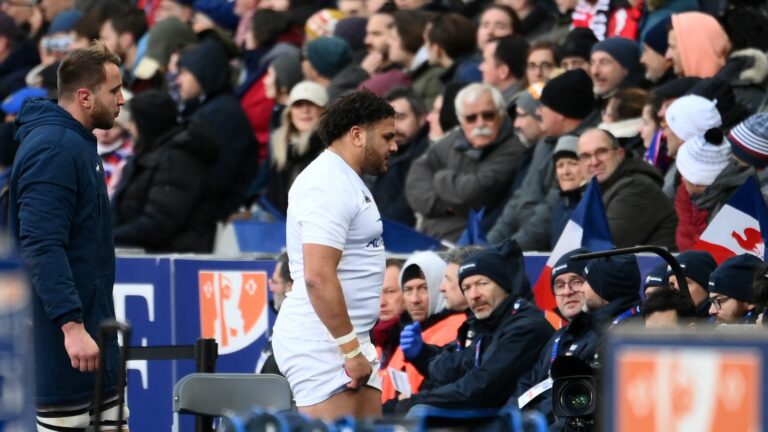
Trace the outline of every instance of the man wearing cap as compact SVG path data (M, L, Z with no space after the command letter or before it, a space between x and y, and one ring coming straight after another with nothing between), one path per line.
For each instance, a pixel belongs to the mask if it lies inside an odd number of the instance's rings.
M538 115L541 119L540 125L543 138L535 146L529 168L520 186L512 193L512 197L505 205L502 213L486 237L491 244L498 244L521 230L536 230L542 228L536 224L525 224L531 219L537 205L544 201L548 193L555 188L554 162L552 156L558 137L567 134L577 134L584 127L583 123L593 111L592 82L588 74L581 69L576 69L564 73L549 81L544 87L539 100ZM549 227L545 226L543 231L523 237L516 238L523 250L546 250L549 246Z
M600 186L606 214L614 242L618 248L649 244L675 248L675 229L677 225L677 218L671 202L667 200L662 191L663 180L659 172L654 167L624 151L619 145L618 141L610 132L594 128L586 131L580 136L578 143L578 154L582 170L586 179L596 178Z
M412 393L417 393L425 382L429 361L435 350L439 351L442 347L450 344L450 349L455 349L455 342L458 329L466 321L466 315L461 311L456 311L445 308L445 299L440 289L446 264L435 252L422 252L414 255L405 263L400 276L405 308L407 313L400 322L404 325L400 337L400 346L393 354L388 367L407 373ZM390 376L386 371L382 371L382 403L396 398L396 391ZM416 360L421 359L421 368Z
M483 78L483 82L493 86L501 92L507 105L512 105L516 97L523 89L525 74L525 60L528 49L528 43L521 36L507 36L491 39L482 47L482 63L478 66Z
M709 252L696 250L691 250L679 254L676 258L680 265L686 277L686 281L691 299L696 309L696 316L706 318L709 314L711 304L709 300L709 295L707 289L707 284L710 278L711 273L717 268L717 263ZM667 267L666 273L669 287L679 291L679 285L676 277L672 271L671 267Z
M598 41L591 29L583 27L576 27L571 30L560 48L557 52L560 66L563 70L567 71L579 68L588 73L590 72L590 56L593 45Z
M424 216L423 232L434 237L451 241L457 241L465 227L469 210L483 208L494 209L500 204L515 175L515 167L524 148L516 138L501 93L487 84L473 83L463 88L456 97L455 104L461 128L455 129L428 149L424 155L412 164L406 182L406 197L412 208Z
M352 52L347 42L340 38L324 36L316 39L306 44L304 48L304 59L302 62L302 68L304 75L307 80L313 81L327 88L335 76L341 72L352 60Z
M522 253L515 245L506 252L510 259L495 249L484 250L470 255L459 268L459 283L476 320L474 326L476 333L471 345L466 349L444 353L429 363L429 376L436 386L399 402L396 410L403 413L418 403L446 408L497 408L502 406L513 392L519 378L532 367L545 342L552 335L553 330L540 310L520 296L527 286L527 279L524 273Z
M594 84L593 89L595 96L600 100L606 100L611 96L621 87L628 87L639 84L642 78L641 67L639 60L640 54L636 42L622 37L611 37L597 43L592 48L590 63L591 76Z
M730 258L725 261L710 275L708 284L709 298L711 305L709 309L709 315L713 317L718 324L754 324L757 318L752 286L754 274L759 266L763 263L761 259L751 254L743 254Z
M674 78L675 76L671 61L664 56L668 48L667 37L667 31L671 22L670 17L659 21L646 31L642 46L642 54L639 60L645 69L645 78L655 85L660 85Z
M728 135L727 139L730 144L733 158L741 165L751 167L759 173L762 188L765 196L768 182L767 173L765 169L768 164L768 112L754 114L733 128Z
M652 268L645 277L643 281L643 290L646 298L660 288L668 288L669 286L667 271L668 266L665 261Z
M541 126L541 118L538 112L540 105L539 97L544 86L543 83L538 83L528 87L527 89L519 93L515 101L515 109L516 113L513 125L518 136L524 145L532 150L534 149L534 145L538 143L543 136L543 132ZM520 173L522 175L521 182L524 175Z
M582 287L585 281L583 273L588 260L571 260L572 255L590 252L586 249L580 248L566 253L556 262L551 274L551 288L556 300L558 311L562 317L571 323L556 332L541 351L534 367L519 380L515 392L507 403L519 409L535 409L550 418L552 410L551 389L552 381L548 380L552 361L559 356L564 355L575 356L586 362L592 362L597 346L598 338L589 321L589 315L584 312L585 299Z
M553 189L547 196L547 202L541 204L535 220L551 218L550 248L554 249L573 212L579 203L584 190L586 181L580 166L578 156L578 137L571 135L563 135L558 141L553 154L557 184L557 189Z
M245 203L247 189L256 169L256 142L247 117L231 90L228 60L221 45L212 40L207 40L180 57L178 64L180 72L176 80L183 103L182 113L185 117L199 122L216 142L219 150L219 157L214 167L214 177L217 194L217 220L224 221Z

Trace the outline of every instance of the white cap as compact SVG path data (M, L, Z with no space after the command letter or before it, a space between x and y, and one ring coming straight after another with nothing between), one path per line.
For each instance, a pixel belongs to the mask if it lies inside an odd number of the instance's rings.
M305 100L311 102L320 107L325 107L328 102L328 96L325 87L311 81L303 81L298 83L291 89L287 105L289 106L298 101Z
M667 123L674 134L682 140L685 141L689 140L696 136L702 136L708 130L722 125L722 118L716 108L717 100L713 101L697 95L688 95L675 100L669 107L666 112L665 117Z

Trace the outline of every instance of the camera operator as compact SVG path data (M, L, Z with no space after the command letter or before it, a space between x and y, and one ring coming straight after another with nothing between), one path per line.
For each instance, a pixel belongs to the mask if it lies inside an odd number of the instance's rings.
M555 264L552 275L552 286L559 309L567 319L571 320L570 324L556 333L541 352L535 367L520 380L515 393L508 403L521 408L538 410L547 416L550 422L554 420L552 412L551 365L558 356L574 356L592 365L598 361L597 355L602 338L607 329L638 315L640 308L640 272L634 255L625 255L588 261L575 261L569 258L579 253L585 253L586 249L577 249L566 254ZM565 419L558 419L554 427L559 430L565 427ZM581 305L574 311L575 300Z

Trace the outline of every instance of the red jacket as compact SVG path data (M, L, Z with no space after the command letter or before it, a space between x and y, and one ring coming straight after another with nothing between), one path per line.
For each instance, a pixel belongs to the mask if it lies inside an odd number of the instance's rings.
M259 146L259 164L261 165L267 156L267 151L270 138L270 121L275 101L266 96L264 82L264 76L262 76L245 92L240 100L240 103L247 116Z
M710 212L706 210L701 209L694 204L683 183L678 188L675 198L675 208L678 218L678 224L676 230L676 244L679 251L681 252L692 249L693 245L698 241L708 224Z

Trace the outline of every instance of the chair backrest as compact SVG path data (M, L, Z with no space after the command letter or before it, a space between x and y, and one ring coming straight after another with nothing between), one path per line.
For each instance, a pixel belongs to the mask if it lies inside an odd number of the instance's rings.
M283 376L267 374L206 373L194 373L184 377L175 384L173 394L173 411L179 413L186 413L213 416L220 416L226 412L242 412L257 406L264 409L277 410L289 410L293 407L291 390L287 381Z

